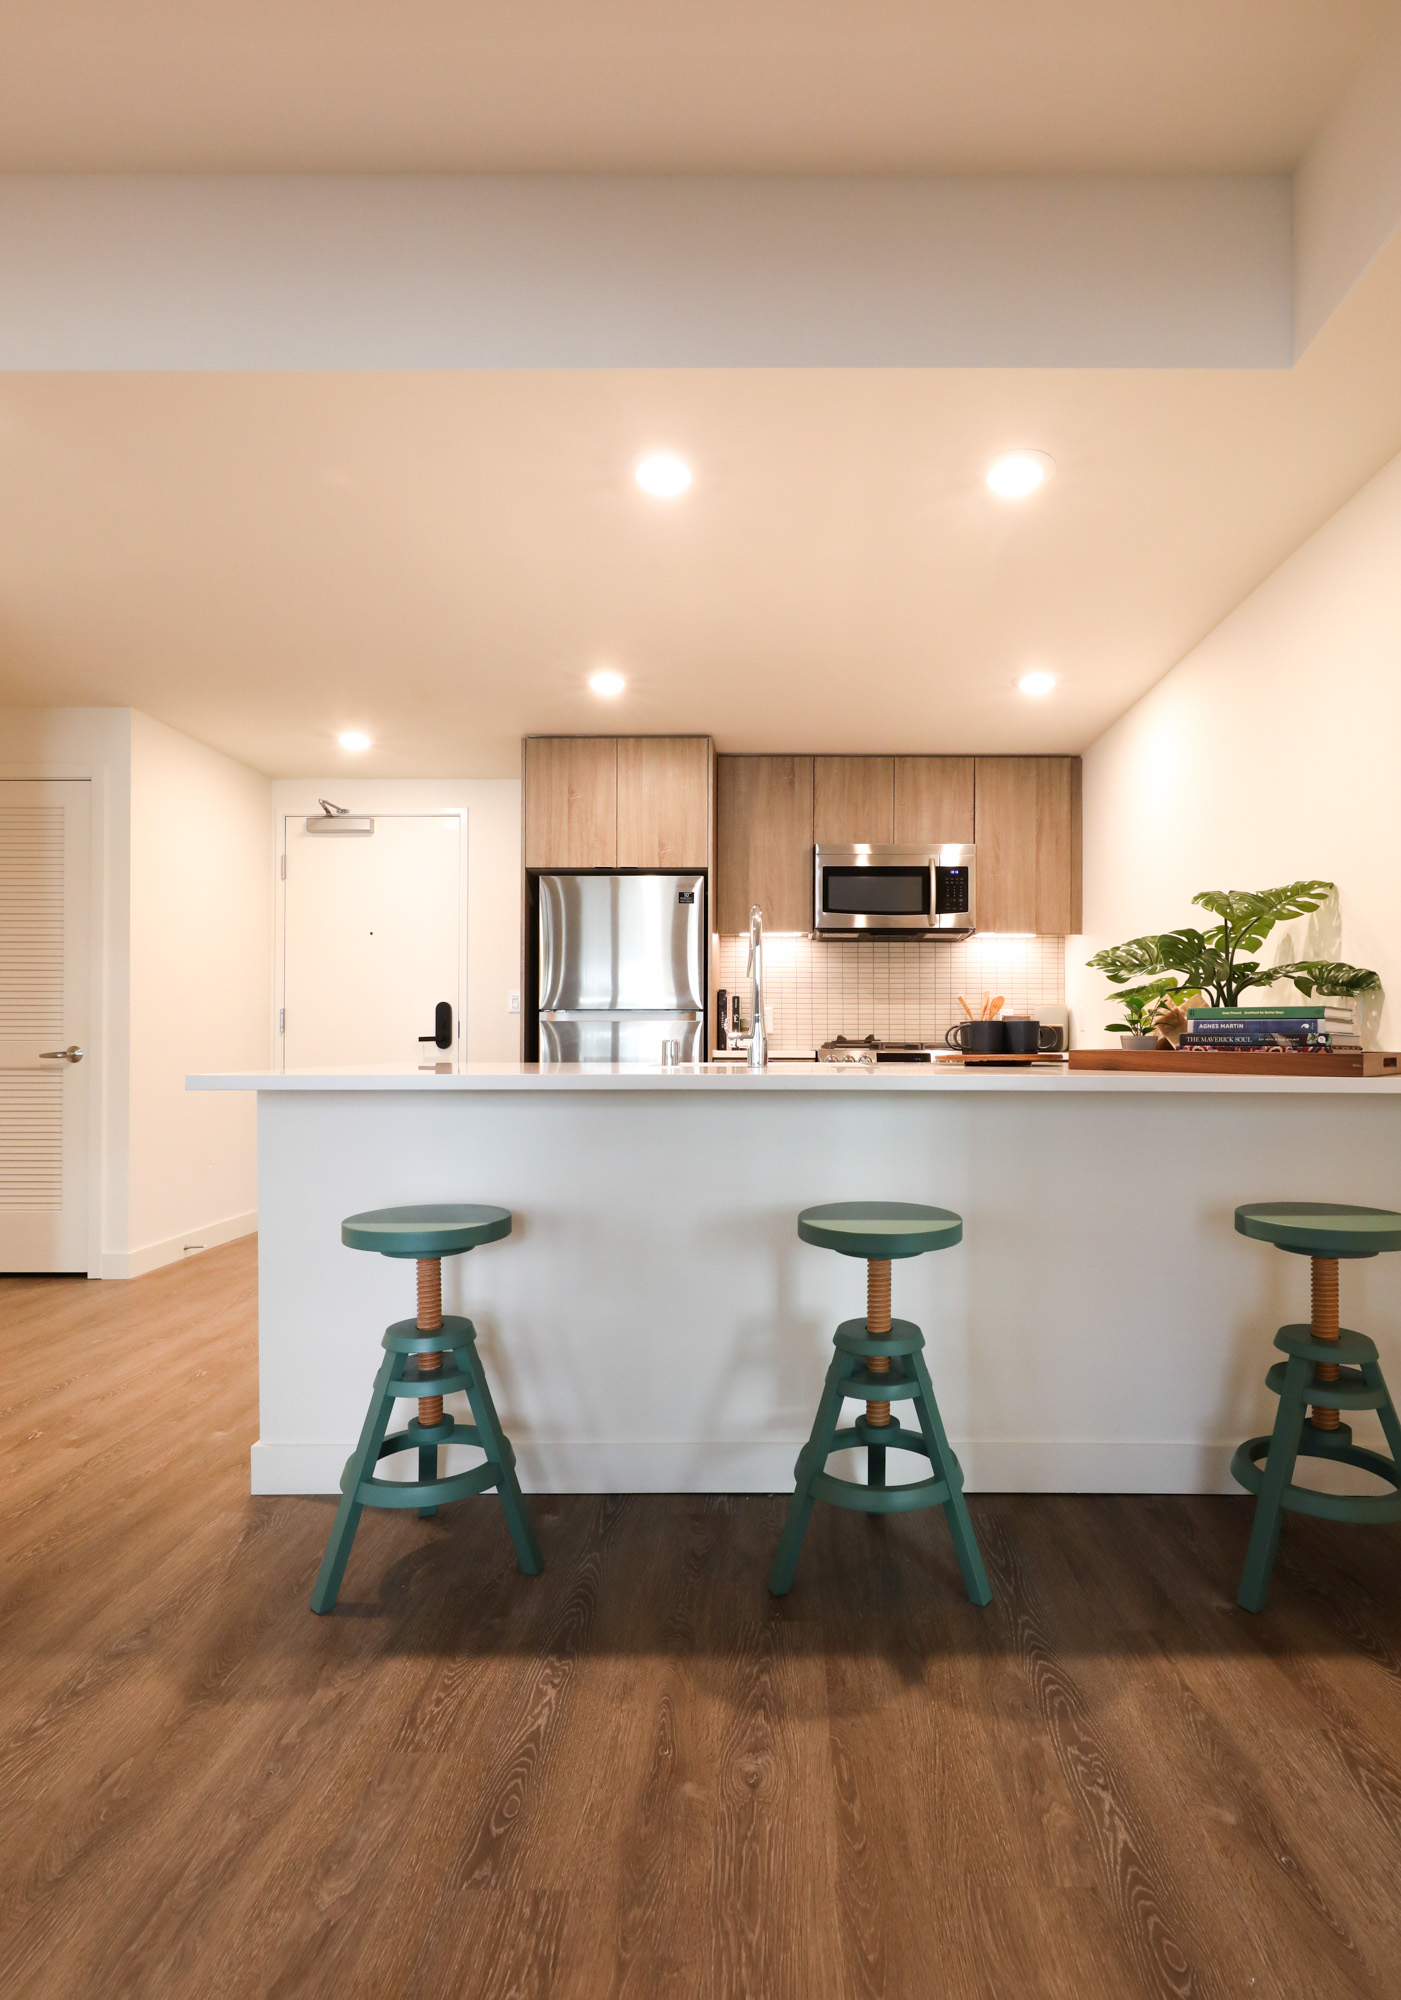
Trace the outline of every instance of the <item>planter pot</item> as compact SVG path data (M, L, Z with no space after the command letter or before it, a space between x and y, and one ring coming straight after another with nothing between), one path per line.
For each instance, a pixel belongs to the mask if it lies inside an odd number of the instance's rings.
M1153 1051L1159 1046L1156 1035L1125 1034L1120 1037L1121 1049L1136 1051Z

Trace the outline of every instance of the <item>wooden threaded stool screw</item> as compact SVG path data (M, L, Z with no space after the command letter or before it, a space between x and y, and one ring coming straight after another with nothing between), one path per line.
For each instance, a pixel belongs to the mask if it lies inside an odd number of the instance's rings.
M442 1327L442 1291L441 1258L422 1258L417 1260L417 1328L424 1332L436 1331ZM444 1412L442 1395L418 1399L418 1420L424 1427L434 1427L442 1422ZM417 1367L420 1375L441 1371L443 1357L441 1351L418 1354Z
M1339 1338L1340 1320L1338 1259L1315 1257L1311 1259L1311 1332L1315 1340L1336 1342ZM1338 1409L1313 1406L1310 1417L1316 1428L1330 1431L1338 1429L1341 1419ZM1319 1362L1314 1367L1314 1381L1321 1383L1337 1383L1341 1371L1336 1363Z
M870 1259L868 1263L868 1296L865 1328L870 1336L888 1335L891 1328L891 1263L889 1259ZM866 1422L873 1427L886 1427L892 1422L889 1401L866 1403ZM886 1356L867 1357L865 1365L868 1374L883 1375L890 1373L890 1358Z

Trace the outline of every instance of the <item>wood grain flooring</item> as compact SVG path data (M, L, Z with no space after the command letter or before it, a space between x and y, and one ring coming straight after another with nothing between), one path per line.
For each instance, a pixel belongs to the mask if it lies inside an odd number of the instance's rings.
M792 1596L775 1604L764 1588L782 1500L696 1496L537 1498L545 1575L520 1577L494 1499L469 1500L435 1520L367 1514L334 1618L306 1610L332 1510L329 1500L248 1497L248 1447L255 1433L254 1248L249 1240L131 1283L0 1281L0 1991L10 2000L245 2000L445 2000L684 1996L698 2000L1168 2000L1397 2000L1401 1989L1401 1533L1288 1523L1270 1612L1255 1620L1233 1607L1249 1516L1244 1499L979 1496L971 1502L996 1598L987 1612L969 1606L939 1517L870 1520L818 1508Z

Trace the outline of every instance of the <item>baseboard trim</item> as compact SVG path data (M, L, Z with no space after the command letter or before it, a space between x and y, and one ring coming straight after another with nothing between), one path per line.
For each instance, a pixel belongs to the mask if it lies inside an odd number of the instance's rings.
M803 1440L670 1442L518 1441L515 1446L522 1487L534 1493L678 1492L769 1493L792 1489L794 1460ZM970 1492L1238 1493L1228 1473L1235 1442L1141 1441L954 1441ZM335 1495L353 1440L334 1443L270 1443L259 1440L251 1449L251 1491L256 1495ZM476 1453L456 1446L448 1451L449 1470L479 1462Z
M180 1234L126 1253L103 1253L99 1275L104 1279L134 1279L204 1249L214 1248L255 1232L257 1228L257 1214L254 1210L213 1223L187 1229Z

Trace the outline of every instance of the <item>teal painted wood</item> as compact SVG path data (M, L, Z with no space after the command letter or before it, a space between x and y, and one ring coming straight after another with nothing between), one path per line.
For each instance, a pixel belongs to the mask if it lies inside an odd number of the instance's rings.
M1235 1452L1230 1469L1238 1484L1258 1496L1237 1602L1244 1609L1257 1614L1265 1608L1285 1512L1351 1525L1378 1525L1401 1520L1401 1425L1377 1361L1375 1345L1365 1336L1346 1330L1337 1343L1315 1341L1308 1327L1287 1326L1280 1329L1274 1344L1288 1351L1288 1361L1272 1365L1265 1379L1280 1400L1273 1433L1246 1440ZM1355 1466L1387 1482L1394 1491L1379 1494L1340 1495L1317 1492L1292 1483L1298 1457L1327 1458ZM1321 1430L1306 1416L1309 1405L1344 1409L1376 1408L1392 1457L1353 1444L1351 1428L1344 1424L1331 1431ZM1315 1382L1313 1362L1334 1360L1342 1351L1361 1360L1360 1368L1346 1368L1336 1384Z
M1330 1258L1360 1258L1401 1249L1401 1213L1366 1207L1329 1203L1267 1202L1242 1205L1235 1210L1235 1227L1238 1232L1296 1254Z
M865 1358L881 1355L901 1358L921 1350L924 1344L921 1329L913 1322L892 1318L890 1334L871 1336L863 1318L841 1322L833 1338L833 1345L843 1352Z
M860 1201L826 1204L806 1209L798 1216L798 1235L803 1241L853 1257L869 1260L900 1259L950 1247L962 1239L962 1219L954 1212L928 1206L898 1202Z
M981 1558L964 1494L961 1466L948 1441L922 1354L915 1357L913 1364L924 1393L916 1406L930 1451L931 1462L949 1483L950 1497L945 1509L967 1594L972 1602L984 1607L991 1602L992 1593Z
M1308 1398L1312 1406L1342 1409L1359 1409L1378 1408L1389 1399L1385 1387L1368 1386L1360 1369L1341 1368L1337 1382L1314 1381ZM1266 1386L1277 1395L1282 1392L1288 1363L1275 1363L1267 1373Z
M415 1259L454 1256L511 1234L512 1212L503 1208L477 1204L424 1204L369 1210L343 1219L342 1242L348 1247L394 1257Z
M839 1350L830 1362L811 1435L795 1461L795 1490L788 1507L785 1523L769 1578L769 1591L778 1597L790 1590L815 1499L812 1484L812 1472L821 1469L830 1455L842 1401L841 1382L847 1359Z
M1273 1345L1288 1356L1296 1354L1313 1361L1355 1363L1377 1362L1378 1354L1376 1344L1368 1337L1352 1329L1340 1328L1336 1342L1316 1340L1308 1323L1290 1323L1279 1327L1274 1338Z
M922 1355L923 1336L913 1322L896 1321L889 1340L868 1334L864 1322L845 1322L839 1330L812 1431L795 1465L796 1483L769 1579L770 1593L780 1597L790 1590L814 1502L819 1499L845 1510L888 1516L940 1505L945 1509L968 1596L980 1606L992 1600L962 1489L961 1467L948 1442ZM863 1415L850 1428L838 1429L842 1401L846 1399L912 1402L920 1427L918 1434L897 1423L873 1427ZM930 1478L893 1485L886 1483L886 1454L891 1449L919 1453L930 1461ZM864 1445L867 1451L867 1482L863 1485L826 1472L824 1465L833 1452ZM891 1357L891 1373L871 1375L863 1362L879 1356Z
M311 1599L312 1610L323 1615L334 1608L364 1506L419 1512L421 1518L430 1518L439 1506L495 1488L500 1499L520 1569L527 1575L539 1574L544 1565L515 1470L514 1452L500 1425L476 1345L472 1322L453 1315L440 1330L424 1337L413 1322L397 1322L384 1334L385 1359L379 1369L361 1437L343 1472L341 1497ZM469 1425L446 1414L442 1423L426 1428L413 1417L404 1430L389 1437L387 1429L396 1398L444 1393L450 1385L465 1388L474 1421ZM439 1450L447 1441L468 1444L484 1450L486 1463L461 1473L439 1476ZM418 1479L411 1481L380 1479L375 1473L380 1461L407 1450L418 1452ZM455 1368L425 1377L417 1375L416 1354L426 1351L450 1351Z

